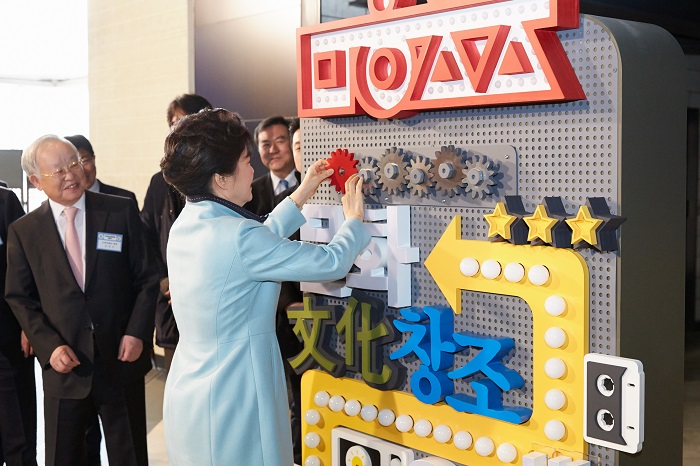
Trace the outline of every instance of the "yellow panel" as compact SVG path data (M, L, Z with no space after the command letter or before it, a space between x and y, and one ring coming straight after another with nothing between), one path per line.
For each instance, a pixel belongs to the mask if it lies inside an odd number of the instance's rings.
M519 297L527 303L533 314L533 415L527 423L516 425L478 415L458 412L444 403L425 405L408 392L376 390L359 381L345 378L338 379L319 371L308 371L302 379L302 415L309 409L318 409L322 419L316 426L303 423L303 433L317 432L322 440L318 448L304 447L304 457L315 454L321 461L321 466L331 466L331 429L342 426L470 466L502 465L495 452L485 457L478 455L473 444L466 450L457 449L452 440L443 444L437 442L432 434L424 438L419 437L412 431L400 433L393 424L385 428L376 421L366 422L359 416L352 416L314 405L314 394L326 390L331 396L340 395L346 400L356 399L364 406L370 403L380 409L390 408L397 415L408 414L416 421L426 418L434 426L444 424L451 428L452 432L467 431L475 441L481 437L489 437L497 447L504 443L511 443L517 450L517 457L512 464L520 464L523 455L533 450L551 454L553 450L566 451L568 456L581 458L588 448L583 438L583 357L588 351L588 269L582 257L575 251L550 247L518 246L503 242L462 240L460 230L461 218L457 215L425 262L426 266L454 309L461 311L461 289ZM501 267L501 274L492 279L485 278L480 271L470 278L461 274L459 266L463 258L474 258L481 266L487 260L497 261ZM545 393L551 389L559 389L567 398L562 409L552 410L545 405ZM565 344L558 348L549 347L545 341L545 332L551 328L560 328L566 336ZM545 372L545 364L551 357L561 360L567 367L561 378L550 378ZM512 262L523 265L525 277L517 283L509 282L504 275L505 267ZM565 427L565 436L559 440L552 440L545 435L545 425L551 421L560 421ZM566 304L566 310L558 316L545 311L545 301L552 296L559 296ZM545 266L549 276L543 285L535 285L529 281L528 272Z

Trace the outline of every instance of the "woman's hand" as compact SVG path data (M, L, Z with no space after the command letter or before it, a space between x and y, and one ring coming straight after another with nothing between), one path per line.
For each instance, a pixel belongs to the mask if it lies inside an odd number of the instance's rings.
M300 207L304 205L316 192L320 184L326 179L334 173L333 169L328 167L328 161L325 159L319 159L308 169L304 178L300 185L289 197Z
M356 174L351 175L345 183L345 194L342 198L343 211L346 219L352 218L356 218L361 221L364 221L364 195L362 189L363 180Z

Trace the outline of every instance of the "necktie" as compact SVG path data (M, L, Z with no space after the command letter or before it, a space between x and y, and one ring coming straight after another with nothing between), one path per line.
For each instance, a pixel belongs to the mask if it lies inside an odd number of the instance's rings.
M75 220L78 210L76 207L65 208L63 212L67 220L65 236L65 246L67 257L75 278L82 290L83 287L83 270L82 253L79 239L76 227L75 226Z
M279 194L289 188L289 184L287 180L285 179L283 179L279 181L277 187L276 194Z

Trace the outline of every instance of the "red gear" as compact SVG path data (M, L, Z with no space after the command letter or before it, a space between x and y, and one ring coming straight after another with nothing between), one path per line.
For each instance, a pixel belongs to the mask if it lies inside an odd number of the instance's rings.
M345 183L351 175L358 173L358 169L356 167L360 161L354 159L354 153L349 153L348 149L337 149L336 151L332 152L330 158L328 158L328 168L334 168L334 173L329 177L331 185L335 187L336 191L341 192L345 195Z

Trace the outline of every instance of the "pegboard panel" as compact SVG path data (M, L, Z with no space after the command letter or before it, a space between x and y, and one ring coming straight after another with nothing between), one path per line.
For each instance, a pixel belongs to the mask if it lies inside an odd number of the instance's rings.
M374 120L369 117L302 119L304 168L319 158L325 158L338 148L347 149L358 159L369 156L381 160L387 150L396 147L415 154L430 155L445 145L460 148L511 146L518 157L508 161L512 182L502 186L497 196L521 195L527 211L531 212L548 196L561 196L566 211L573 216L588 197L605 197L613 215L619 212L618 186L619 144L617 131L619 92L619 58L613 38L595 19L583 15L579 29L559 33L560 39L587 96L585 101L515 107L485 108L423 113L405 120ZM482 199L476 204L465 192L455 196L392 196L384 192L373 202L381 204L411 204L411 246L420 248L420 262L412 266L413 302L415 306L448 305L423 263L455 215L462 216L462 238L487 241L488 226L483 216L493 211L494 198ZM455 331L466 330L493 336L508 336L515 339L516 346L504 363L524 377L525 387L505 394L503 403L533 408L532 366L532 312L523 300L515 297L463 291L463 314L455 316ZM616 288L618 260L615 253L603 253L590 249L579 249L590 273L589 351L614 355L617 347ZM325 183L309 203L326 205L340 203L340 194ZM590 445L589 454L603 466L616 465L615 451ZM320 304L345 304L346 300L317 296ZM410 375L417 367L417 363L403 360ZM387 308L387 316L398 317L398 309ZM339 354L344 354L342 343L336 340ZM386 293L369 292L385 300ZM468 392L469 388L457 385L455 390ZM402 391L411 390L404 384ZM389 351L398 348L391 344Z

